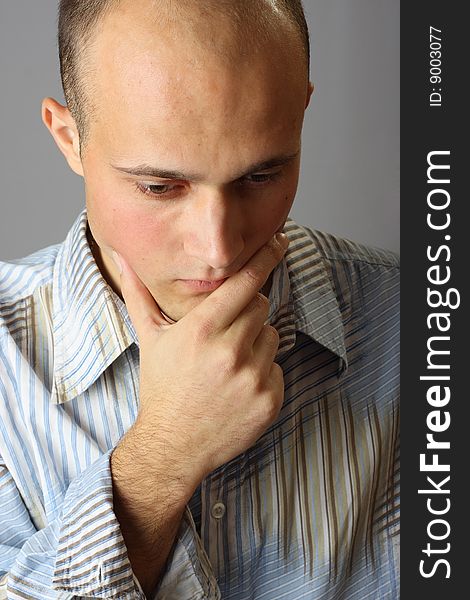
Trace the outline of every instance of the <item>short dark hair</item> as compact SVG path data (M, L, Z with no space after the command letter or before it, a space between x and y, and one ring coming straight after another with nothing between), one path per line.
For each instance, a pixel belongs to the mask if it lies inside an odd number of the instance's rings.
M90 45L95 28L120 0L60 0L58 12L58 44L61 80L66 103L75 121L80 138L80 152L86 146L89 130L90 116L92 109L90 83L91 66L86 62L86 52ZM308 27L305 16L302 0L271 0L277 9L283 12L299 31L306 56L308 73L310 68L310 40ZM236 0L230 0L232 10Z

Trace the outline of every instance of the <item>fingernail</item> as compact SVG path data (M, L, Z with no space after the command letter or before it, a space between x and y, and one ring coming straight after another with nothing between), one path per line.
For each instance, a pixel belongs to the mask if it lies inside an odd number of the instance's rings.
M113 250L112 255L114 261L118 269L120 274L122 274L122 264L120 258L118 254L115 250Z
M289 241L287 237L284 233L278 232L275 236L276 241L285 249L286 249L289 243Z

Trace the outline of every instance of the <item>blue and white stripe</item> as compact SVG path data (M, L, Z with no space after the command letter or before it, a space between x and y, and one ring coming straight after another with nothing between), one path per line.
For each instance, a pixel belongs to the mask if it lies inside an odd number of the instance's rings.
M291 242L285 258L274 271L269 321L280 331L280 348L276 359L284 371L285 401L279 417L254 446L204 478L186 509L173 550L154 598L158 599L295 600L302 598L329 600L398 599L398 475L399 286L398 258L390 252L368 247L303 227L288 219L284 230ZM49 247L21 260L0 263L0 599L98 598L145 599L130 564L118 522L113 511L110 453L136 419L139 405L139 356L136 335L125 306L102 277L87 243L87 214L83 210L63 244ZM216 503L223 503L226 513L215 517L211 510Z

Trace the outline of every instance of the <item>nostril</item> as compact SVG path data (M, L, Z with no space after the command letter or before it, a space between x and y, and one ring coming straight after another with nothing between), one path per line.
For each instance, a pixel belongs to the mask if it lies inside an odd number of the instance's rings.
M205 263L206 266L210 266L215 272L233 272L233 266L240 263L240 257L244 250L245 245L242 239L235 241L228 241L219 237L211 241L208 236L203 239L192 243L190 242L185 244L185 250L186 254Z

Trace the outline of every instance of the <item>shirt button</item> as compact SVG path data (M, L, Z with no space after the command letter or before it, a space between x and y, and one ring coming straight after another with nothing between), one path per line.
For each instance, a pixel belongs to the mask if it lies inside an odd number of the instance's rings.
M216 519L221 519L224 515L226 510L225 506L222 502L218 502L213 505L211 512L212 516Z

